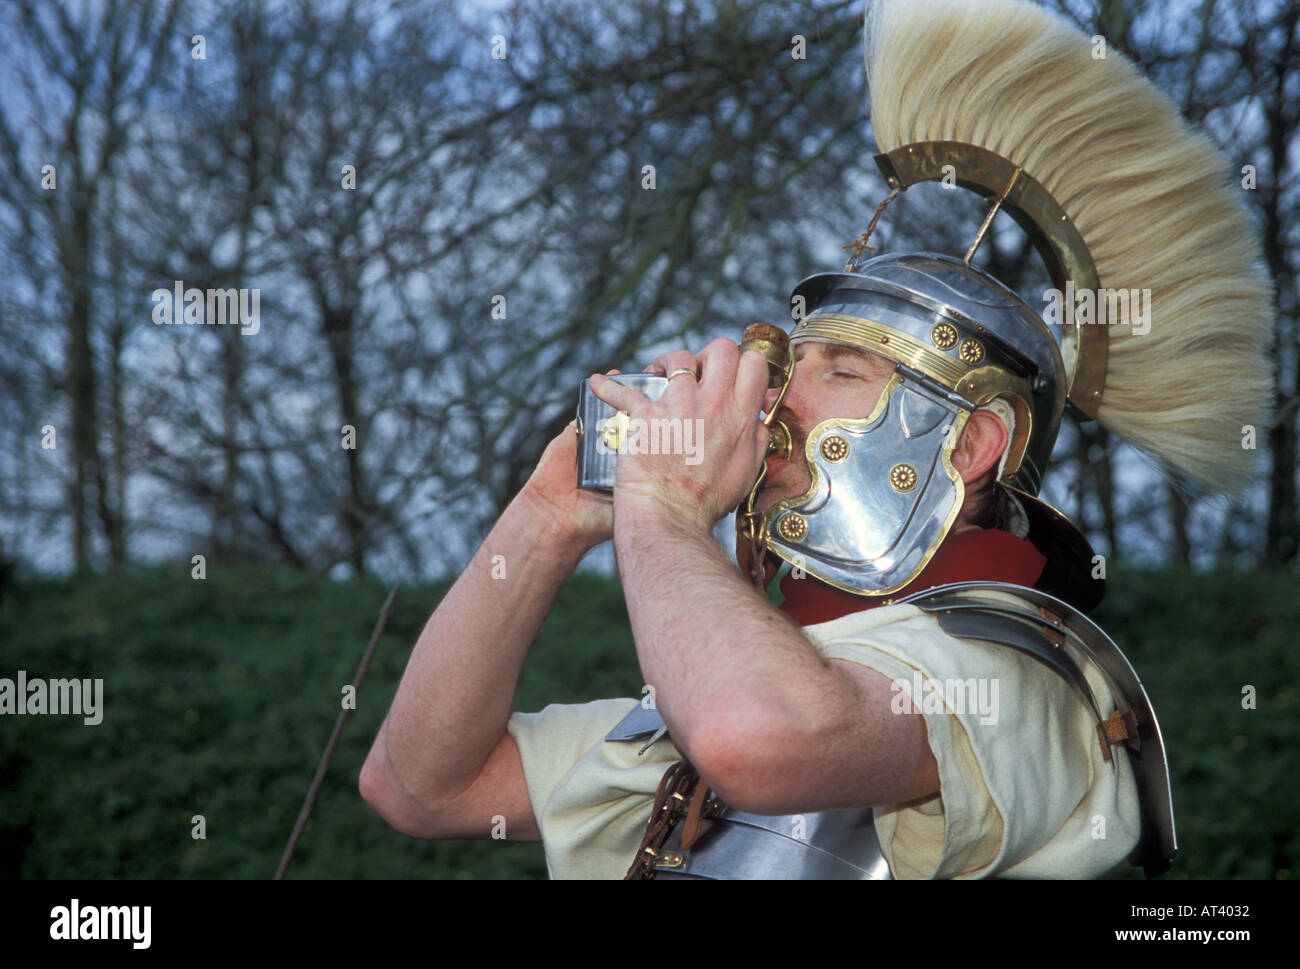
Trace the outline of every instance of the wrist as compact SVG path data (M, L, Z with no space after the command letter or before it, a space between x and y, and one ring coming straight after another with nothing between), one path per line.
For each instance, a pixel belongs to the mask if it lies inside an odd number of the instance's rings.
M616 539L621 535L663 535L678 539L684 539L702 536L712 541L712 525L702 518L698 508L685 509L659 497L645 496L619 495L614 502L614 527Z
M529 544L557 557L557 561L572 568L597 542L592 541L569 521L556 515L545 500L537 498L526 485L503 512L497 526Z

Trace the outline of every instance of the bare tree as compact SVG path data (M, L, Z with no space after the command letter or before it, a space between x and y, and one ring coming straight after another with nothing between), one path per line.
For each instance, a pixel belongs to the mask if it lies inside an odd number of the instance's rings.
M121 484L111 485L112 474L126 471L104 456L101 433L103 407L95 344L104 316L105 259L112 242L112 180L123 149L156 86L180 4L106 2L77 21L63 6L18 2L0 14L0 32L21 40L21 50L8 69L28 110L19 118L7 108L0 116L0 148L7 171L0 183L0 204L6 211L6 226L22 233L7 246L31 282L56 272L59 280L57 305L63 328L63 360L57 388L66 399L72 451L66 498L72 513L73 560L78 571L90 565L92 520L97 517L113 567L124 565L127 555ZM120 360L122 332L114 328L108 335L107 357ZM110 396L115 400L120 385L110 379Z
M872 167L858 0L603 5L547 0L497 10L411 0L336 0L288 5L213 0L203 5L103 3L82 17L28 2L0 9L0 29L21 40L5 61L0 123L0 248L16 279L0 306L15 352L0 360L0 393L18 421L3 428L14 444L0 469L0 503L29 524L6 524L9 554L24 555L36 534L66 529L78 568L203 551L223 562L276 561L316 570L437 572L456 565L529 474L541 450L571 417L578 382L592 371L641 366L661 348L735 336L753 320L788 321L790 285L807 273L837 268L887 189ZM1255 7L1215 0L1172 11L1138 0L1056 0L1066 14L1128 54L1222 143L1260 169L1259 207L1285 325L1278 333L1278 419L1268 436L1273 465L1267 545L1277 562L1295 559L1295 182L1288 167L1295 132L1295 20L1280 1ZM1141 548L1152 520L1161 521L1180 560L1210 531L1229 555L1264 527L1241 508L1218 511L1189 488L1123 488L1143 459L1092 424L1066 423L1049 488L1112 553ZM893 204L872 244L962 252L983 212L978 198L935 197L919 185ZM183 287L260 293L261 329L152 325L153 293ZM1041 291L1044 275L1022 233L1001 219L979 260L1020 293ZM31 444L46 423L67 432L71 455ZM45 318L57 306L58 327L8 326L8 320ZM46 159L59 172L56 192L39 187ZM62 495L45 483L60 471Z

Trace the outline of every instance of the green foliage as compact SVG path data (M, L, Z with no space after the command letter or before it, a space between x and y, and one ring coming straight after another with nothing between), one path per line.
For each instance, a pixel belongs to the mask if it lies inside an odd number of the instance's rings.
M273 874L341 706L341 687L351 681L388 590L372 582L306 582L289 573L210 574L206 581L192 581L186 568L86 580L32 583L0 603L1 675L104 678L103 723L88 727L75 717L7 716L0 719L0 878L268 878ZM397 834L366 806L357 792L358 774L423 624L446 587L402 587L289 872L295 878L545 878L541 846L498 841L424 842ZM619 695L638 696L641 684L620 589L608 579L579 575L565 588L526 665L516 704L519 709ZM191 838L192 817L206 819L207 839Z
M1181 851L1168 878L1294 878L1300 836L1300 820L1296 807L1296 779L1300 774L1300 660L1296 632L1300 627L1300 598L1294 573L1274 572L1200 574L1172 571L1124 574L1107 582L1107 596L1094 619L1116 639L1138 672L1159 719L1171 765L1171 785ZM1254 687L1254 709L1243 709L1243 688Z
M387 589L374 582L330 583L281 572L210 573L206 582L191 581L186 567L113 577L28 583L0 602L0 676L103 677L105 719L93 728L72 717L0 717L0 876L31 878L267 878L273 873L340 707L340 690L353 676ZM1182 850L1170 878L1286 878L1292 873L1297 842L1294 778L1300 774L1300 663L1294 647L1300 612L1294 576L1134 572L1112 577L1098 620L1119 642L1141 675L1161 721L1172 764L1174 800ZM493 841L425 842L399 835L372 812L356 793L359 770L421 628L446 586L403 587L291 868L293 878L541 878L547 873L541 847ZM514 707L524 710L609 696L640 696L641 682L619 585L603 577L579 574L563 591L526 664ZM191 838L192 816L206 817L207 839ZM1257 709L1242 709L1242 687L1255 686Z

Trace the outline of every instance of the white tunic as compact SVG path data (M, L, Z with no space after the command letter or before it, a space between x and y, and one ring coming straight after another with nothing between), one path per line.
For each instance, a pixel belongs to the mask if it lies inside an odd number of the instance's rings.
M939 767L940 795L919 804L875 806L875 827L895 878L1090 878L1121 864L1137 843L1141 825L1137 788L1126 752L1115 746L1113 767L1104 761L1092 711L1065 679L1035 658L998 644L954 638L943 631L935 617L908 603L877 607L802 629L823 656L861 663L895 680L894 710L925 715L929 742ZM519 746L528 790L552 878L623 878L641 841L663 770L681 756L667 736L638 756L642 742L607 742L603 738L637 701L626 698L546 707L541 713L512 715L507 728ZM1116 707L1102 677L1090 668L1086 672L1104 718ZM911 699L919 681L923 696Z

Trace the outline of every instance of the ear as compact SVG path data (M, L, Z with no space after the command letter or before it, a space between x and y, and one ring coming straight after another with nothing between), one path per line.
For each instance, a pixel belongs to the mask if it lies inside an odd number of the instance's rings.
M951 456L951 462L966 484L978 481L991 467L995 469L1008 444L1007 430L1001 419L990 410L981 409L973 412L966 423L958 443Z

